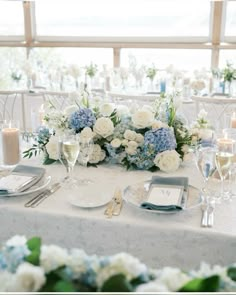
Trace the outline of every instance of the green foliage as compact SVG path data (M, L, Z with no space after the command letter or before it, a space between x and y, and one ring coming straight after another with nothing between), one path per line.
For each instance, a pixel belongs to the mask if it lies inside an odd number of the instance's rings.
M229 63L226 64L228 65L224 68L222 73L224 81L232 82L232 80L236 79L236 69L232 67L233 66Z
M91 63L90 65L85 67L86 71L86 75L90 76L91 78L95 76L98 70L98 66L95 64Z
M182 287L179 291L180 292L215 292L219 290L220 284L220 278L218 275L214 275L206 278L197 278L192 280Z
M27 241L27 245L28 249L32 252L26 257L26 261L34 265L39 265L41 242L41 238L37 237L33 237Z
M227 275L234 281L236 281L236 267L229 267L227 271Z
M111 277L104 283L101 289L101 292L130 292L134 291L134 289L132 285L131 285L123 274L119 274Z
M157 73L157 69L153 64L153 67L149 67L146 72L146 77L150 79L152 81L153 81Z

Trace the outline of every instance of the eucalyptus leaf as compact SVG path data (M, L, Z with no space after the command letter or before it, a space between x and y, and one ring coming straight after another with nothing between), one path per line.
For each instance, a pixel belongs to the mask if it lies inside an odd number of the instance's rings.
M232 279L230 280L236 281L236 267L229 267L227 271L227 275Z
M197 278L192 280L182 287L179 291L180 292L215 292L219 290L220 282L220 278L218 275L214 275L206 278Z
M103 285L101 289L101 292L132 292L134 289L123 274L118 274L109 278Z
M32 252L26 257L26 261L33 264L34 265L39 265L40 253L41 243L41 239L38 237L34 237L27 241L27 245L28 249Z

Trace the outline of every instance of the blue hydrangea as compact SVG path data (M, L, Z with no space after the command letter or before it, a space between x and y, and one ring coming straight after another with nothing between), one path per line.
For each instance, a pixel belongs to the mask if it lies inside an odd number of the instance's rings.
M176 149L177 145L175 136L171 128L160 128L158 129L154 129L146 132L144 138L144 148L146 148L150 145L152 145L156 154L162 152L166 150L172 150Z
M153 167L154 166L154 162L153 161L155 157L155 155L152 145L151 147L150 145L143 149L139 149L137 153L134 155L127 155L127 159L129 163L133 164L138 169L143 170L147 170Z
M87 127L92 127L94 124L96 120L95 116L91 109L87 108L82 108L77 111L71 114L70 118L69 119L69 127L73 129L77 132L78 132L84 128Z
M40 141L44 142L48 141L51 135L51 133L48 127L44 126L40 126L40 128L39 126L37 130L38 136L38 141Z

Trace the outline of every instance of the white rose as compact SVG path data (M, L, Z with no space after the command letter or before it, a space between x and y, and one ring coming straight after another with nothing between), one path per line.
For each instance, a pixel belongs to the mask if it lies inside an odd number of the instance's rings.
M104 150L101 149L100 145L96 144L94 144L92 153L89 159L89 162L95 164L103 160L104 160L106 155Z
M129 141L127 147L125 149L126 153L130 155L135 155L137 152L138 143L134 141Z
M46 145L46 149L50 159L57 160L59 159L58 144L59 138L56 136L51 136L48 143Z
M111 103L103 103L100 108L100 111L103 116L108 117L111 115L115 108L115 105Z
M169 127L168 124L164 123L163 122L158 120L154 120L151 126L152 128L152 129L167 128Z
M202 108L199 112L197 117L200 119L207 119L208 113L203 109Z
M128 107L124 105L118 105L116 109L117 113L117 115L118 117L127 116L130 114L130 111Z
M155 165L160 168L161 171L168 172L172 172L176 171L179 167L181 161L180 156L175 150L167 150L156 155L155 159L154 160Z
M151 112L147 110L137 110L132 117L132 120L134 127L139 129L149 127L153 123L154 119L154 114Z
M124 146L127 146L129 141L127 139L123 139L121 143L123 147Z
M43 268L45 271L47 273L51 271L56 269L61 266L66 265L67 261L69 257L67 250L59 247L55 245L51 245L47 246L48 245L44 245L41 247L40 260L40 264Z
M121 144L121 140L118 138L116 138L111 141L111 146L114 148L119 148Z
M90 127L86 127L81 131L80 136L82 139L92 139L94 135L94 134L91 128Z
M141 134L136 134L136 136L135 141L140 145L142 145L144 142L144 136Z
M129 130L126 130L124 134L124 138L128 140L135 140L136 136L136 132L128 129Z
M113 134L114 128L113 122L108 118L103 117L96 120L94 127L94 132L95 132L99 135L100 135L105 138Z
M28 263L24 262L26 263L21 264L17 269L12 288L16 290L14 291L21 292L34 292L39 291L41 287L45 284L46 280L43 269L41 267L32 265L33 264Z

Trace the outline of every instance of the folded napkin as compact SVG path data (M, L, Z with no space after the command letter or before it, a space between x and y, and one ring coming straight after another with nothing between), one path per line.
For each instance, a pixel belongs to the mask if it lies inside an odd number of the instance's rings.
M188 190L188 177L162 177L154 176L151 181L149 189L148 196L147 200L140 205L142 208L150 210L165 211L169 212L170 211L179 211L183 209L182 203L184 195L184 191Z
M29 166L23 165L18 165L10 174L0 179L0 195L10 194L25 191L36 183L43 177L45 173L45 169L40 167Z

